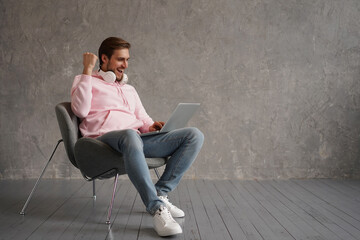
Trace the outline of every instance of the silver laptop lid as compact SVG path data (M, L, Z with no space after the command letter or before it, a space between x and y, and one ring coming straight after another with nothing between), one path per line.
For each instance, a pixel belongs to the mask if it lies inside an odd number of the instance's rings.
M201 103L179 103L175 110L174 111L171 116L160 131L157 131L140 134L140 136L147 136L164 133L177 129L185 127L190 119L191 119L193 115L199 107Z
M177 129L185 127L196 111L199 107L201 103L179 103L178 105L169 119L160 131L161 132L168 132Z

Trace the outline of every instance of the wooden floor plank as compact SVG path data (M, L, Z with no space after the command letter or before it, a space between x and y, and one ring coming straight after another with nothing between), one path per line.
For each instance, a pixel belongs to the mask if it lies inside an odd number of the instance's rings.
M222 239L227 240L231 239L231 237L225 224L210 194L210 193L203 180L195 180L194 183L200 196L200 198L208 216L213 230L215 234L213 235L218 239Z
M0 206L0 230L8 227L16 222L20 221L25 218L19 214L29 195L31 190L35 183L35 180L28 180L28 184L25 184L25 181L16 180L14 181L7 180L9 181L1 181L2 185L1 189ZM47 184L39 184L37 190L34 194L32 199L29 204L25 212L29 214L29 209L36 208L39 201L44 201L44 197L40 194L49 190L50 186Z
M35 179L33 180L1 180L0 183L0 192L3 193L8 193L5 195L1 194L3 195L0 197L0 215L1 215L6 211L16 206L17 207L24 204L30 192L36 181ZM39 188L43 187L45 186L41 184L40 183ZM22 207L23 206L21 206L18 211L20 212Z
M147 214L145 210L144 204L143 204L139 194L137 192L133 207L131 210L130 216L126 226L125 231L123 237L124 240L128 240L137 239L140 231L143 218L144 215Z
M192 182L187 182L187 186L189 193L196 220L198 226L199 232L201 239L207 239L212 240L212 239L216 240L215 234L208 216L205 208L201 200L200 195L194 183Z
M320 235L320 239L332 240L336 240L340 239L325 227L310 214L303 209L299 206L296 203L289 195L287 191L282 188L281 187L278 183L272 180L268 180L270 181L262 181L261 184L278 199L286 206L298 216L303 220L307 222L313 229L315 231ZM317 233L316 235L313 236L317 236Z
M329 179L320 179L317 181L327 185L330 188L332 188L340 194L341 194L349 198L358 202L360 202L360 191L358 191L347 184L346 181L342 181Z
M359 197L360 197L360 192L356 191L345 191L347 190L346 186L345 186L341 188L335 186L339 185L339 181L336 181L332 184L326 184L325 180L321 179L316 181L312 181L312 179L309 179L310 182L312 182L313 186L321 189L325 191L326 191L326 196L330 195L331 196L335 198L333 199L337 199L337 197L341 196L341 202L344 202L344 200L348 201L349 205L350 204L358 205L360 203L355 199ZM360 213L360 210L356 212Z
M251 222L249 217L247 216L243 206L244 202L240 202L236 200L237 193L233 191L233 189L229 187L232 185L229 181L214 181L214 184L217 190L230 210L231 213L236 220L246 237L246 239L253 240L259 240L264 239L261 235L256 226Z
M290 212L286 208L277 201L270 197L266 194L262 194L260 188L261 190L260 184L254 181L245 181L244 186L247 190L259 203L263 208L267 210L272 217L278 221L280 225L284 227L291 237L297 240L307 239L311 236L306 235L306 232L302 230L293 222L286 216ZM293 221L297 222L298 219L291 218Z
M246 236L244 232L232 214L229 208L219 192L217 190L215 186L212 182L206 181L202 181L206 187L207 190L206 190L209 194L209 198L213 200L214 203L218 213L224 223L227 230L230 235L231 240L232 239L236 239L240 240L242 239L246 239Z
M221 240L225 239L274 240L284 239L309 240L349 240L360 239L359 200L360 180L317 179L306 180L266 180L262 181L220 180L183 180L175 191L169 195L171 202L184 210L186 216L177 220L183 228L184 233L170 238L181 240ZM45 179L40 184L30 204L25 217L18 215L35 181L0 181L0 189L2 193L0 200L0 240L8 240L59 239L63 240L76 239L96 240L101 239L137 239L142 240L159 239L152 225L152 216L146 212L138 193L129 180L120 180L114 205L111 226L106 225L105 222L113 185L113 179L98 182L96 202L91 199L92 184L82 180L57 180Z
M96 191L97 199L92 198L92 190L88 192L85 198L82 202L84 206L82 207L76 216L72 219L71 218L70 224L66 227L61 235L58 239L65 240L75 239L77 236L86 225L89 219L95 214L97 205L96 201L100 200L103 196L103 192L107 190L103 187L106 185L104 181L97 181L96 179ZM92 186L92 182L87 182L85 186L88 185L88 186Z
M347 179L345 180L339 180L341 181L345 181L348 186L359 192L360 192L360 179L355 180ZM337 181L339 181L338 179Z
M43 179L39 186L41 185L45 186L38 189L34 194L34 196L29 205L29 210L25 216L16 215L10 215L17 221L13 222L11 226L6 229L4 239L26 239L32 234L43 224L75 193L80 190L84 183L83 181L57 180L51 180ZM18 210L16 212L12 214L18 214Z
M330 221L338 226L344 230L336 231L340 233L345 231L343 238L348 239L357 238L355 237L360 236L360 222L343 212L332 206L325 201L313 194L309 194L309 191L302 186L303 180L297 181L291 181L287 183L292 185L290 186L296 193L301 194L303 201L310 205L326 218L330 219ZM348 237L348 234L353 235Z
M236 187L241 185L243 181L239 181L233 182L231 181L226 184L227 185L222 187L226 187L229 192L234 199L238 206L236 211L240 211L242 215L243 214L246 219L248 219L264 239L277 239L277 238L274 233L269 227L261 216L259 216L255 209L249 203L244 196L244 194L243 189Z
M61 206L42 224L27 238L28 240L51 239L58 239L62 235L64 231L70 224L72 219L76 218L76 217L89 200L92 200L91 196L92 188L91 184L85 184L80 190L76 192Z
M31 190L35 183L35 180L28 181L32 183L25 188L17 191L11 191L13 189L19 186L17 181L12 182L7 180L8 188L2 188L2 191L9 190L8 192L2 192L1 201L5 201L10 202L6 199L10 199L15 202L14 205L8 206L8 209L3 209L0 215L0 233L1 239L8 239L16 234L20 231L22 231L22 226L27 226L27 229L31 223L32 229L36 229L43 221L31 221L34 216L32 209L37 208L39 204L43 204L46 203L46 199L44 197L45 193L50 191L49 196L51 196L51 189L49 184L46 183L50 182L45 180L40 184L39 184L26 210L26 214L27 215L23 216L19 214ZM51 216L51 210L47 213ZM18 191L20 192L25 194L19 194Z
M358 220L360 220L360 213L359 202L347 197L332 189L318 181L308 180L304 180L300 182L305 188L320 199L350 215L354 218Z
M276 193L276 191L270 191L263 186L263 181L252 181L251 183L254 188L261 196L257 197L260 199L264 198L263 203L266 204L265 202L267 201L273 206L284 216L288 219L288 223L282 224L285 226L289 224L286 228L292 235L296 239L314 239L321 240L319 239L326 240L317 232L302 218L298 215L282 200L283 196ZM268 206L267 208L268 210L273 209ZM299 229L298 231L293 227L295 226ZM282 220L282 218L280 217L277 219ZM272 210L275 211L277 210Z
M302 194L300 194L296 191L294 189L296 186L289 181L278 181L277 183L278 187L283 189L283 191L286 191L288 197L300 207L320 223L330 232L334 235L339 239L353 239L353 238L336 224L332 220L329 216L327 216L325 212L321 211L306 202L306 195Z
M194 240L199 240L200 238L199 230L197 224L193 207L191 201L191 200L187 186L188 182L194 181L192 180L184 180L179 183L176 193L177 192L178 193L179 203L180 208L185 212L185 217L182 219L177 219L177 220L180 224L181 225L183 230L183 234L181 235L181 239Z
M238 184L238 181L232 181L232 182L236 188L240 191L243 197L252 208L257 214L266 224L271 231L272 231L275 236L275 239L294 239L287 231L278 221L278 219L274 218L274 216L269 213L259 202L245 187L248 181L243 181L242 184Z
M338 236L343 239L356 239L356 235L360 235L360 231L353 227L339 216L328 210L329 205L325 202L319 199L313 194L308 194L308 191L300 186L295 182L302 182L301 180L299 181L289 181L286 183L299 198L301 195L301 200L312 210L314 215L319 216L321 220L324 224L326 226L333 231L335 231Z

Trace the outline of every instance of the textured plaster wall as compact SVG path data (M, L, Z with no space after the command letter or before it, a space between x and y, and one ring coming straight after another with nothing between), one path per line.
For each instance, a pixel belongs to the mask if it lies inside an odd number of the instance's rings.
M69 101L69 93L74 76L82 72L82 53L86 51L96 52L101 41L109 36L120 36L132 43L130 67L127 72L131 84L136 87L149 114L155 119L166 120L178 102L202 102L202 107L190 124L199 128L204 132L206 139L202 152L185 177L204 178L233 178L250 179L332 177L358 178L360 173L360 0L191 0L163 1L157 0L109 0L105 1L85 0L0 0L0 64L1 92L0 179L32 178L37 177L60 136L53 107L59 102ZM68 177L80 177L78 171L70 165L61 146L45 176L57 178Z

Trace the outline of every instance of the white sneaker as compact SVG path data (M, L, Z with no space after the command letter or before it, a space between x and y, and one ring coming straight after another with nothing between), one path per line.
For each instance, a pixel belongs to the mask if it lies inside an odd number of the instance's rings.
M170 202L167 196L159 196L159 199L163 201L166 205L167 208L170 212L172 216L173 217L177 218L181 217L184 217L185 215L185 213L180 209L174 205Z
M165 236L169 236L178 234L182 233L182 230L179 224L174 220L169 211L165 206L161 206L156 212L153 218L153 222L154 228L158 235L163 237Z

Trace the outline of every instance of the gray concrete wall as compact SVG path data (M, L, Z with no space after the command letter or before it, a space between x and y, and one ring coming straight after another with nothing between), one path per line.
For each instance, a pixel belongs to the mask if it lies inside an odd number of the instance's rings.
M101 41L109 36L120 36L132 43L130 67L127 72L131 83L136 87L148 112L153 118L166 120L178 102L202 102L202 108L190 123L204 131L206 139L202 152L186 177L203 178L256 178L260 179L283 178L340 177L357 178L360 174L360 80L360 0L189 0L167 1L163 0L129 1L109 0L105 1L85 0L0 0L0 29L1 129L0 178L32 178L37 177L60 136L53 107L59 102L68 101L73 77L82 71L82 53L86 51L96 52ZM81 177L66 159L65 151L61 148L55 156L54 163L50 165L45 177Z

